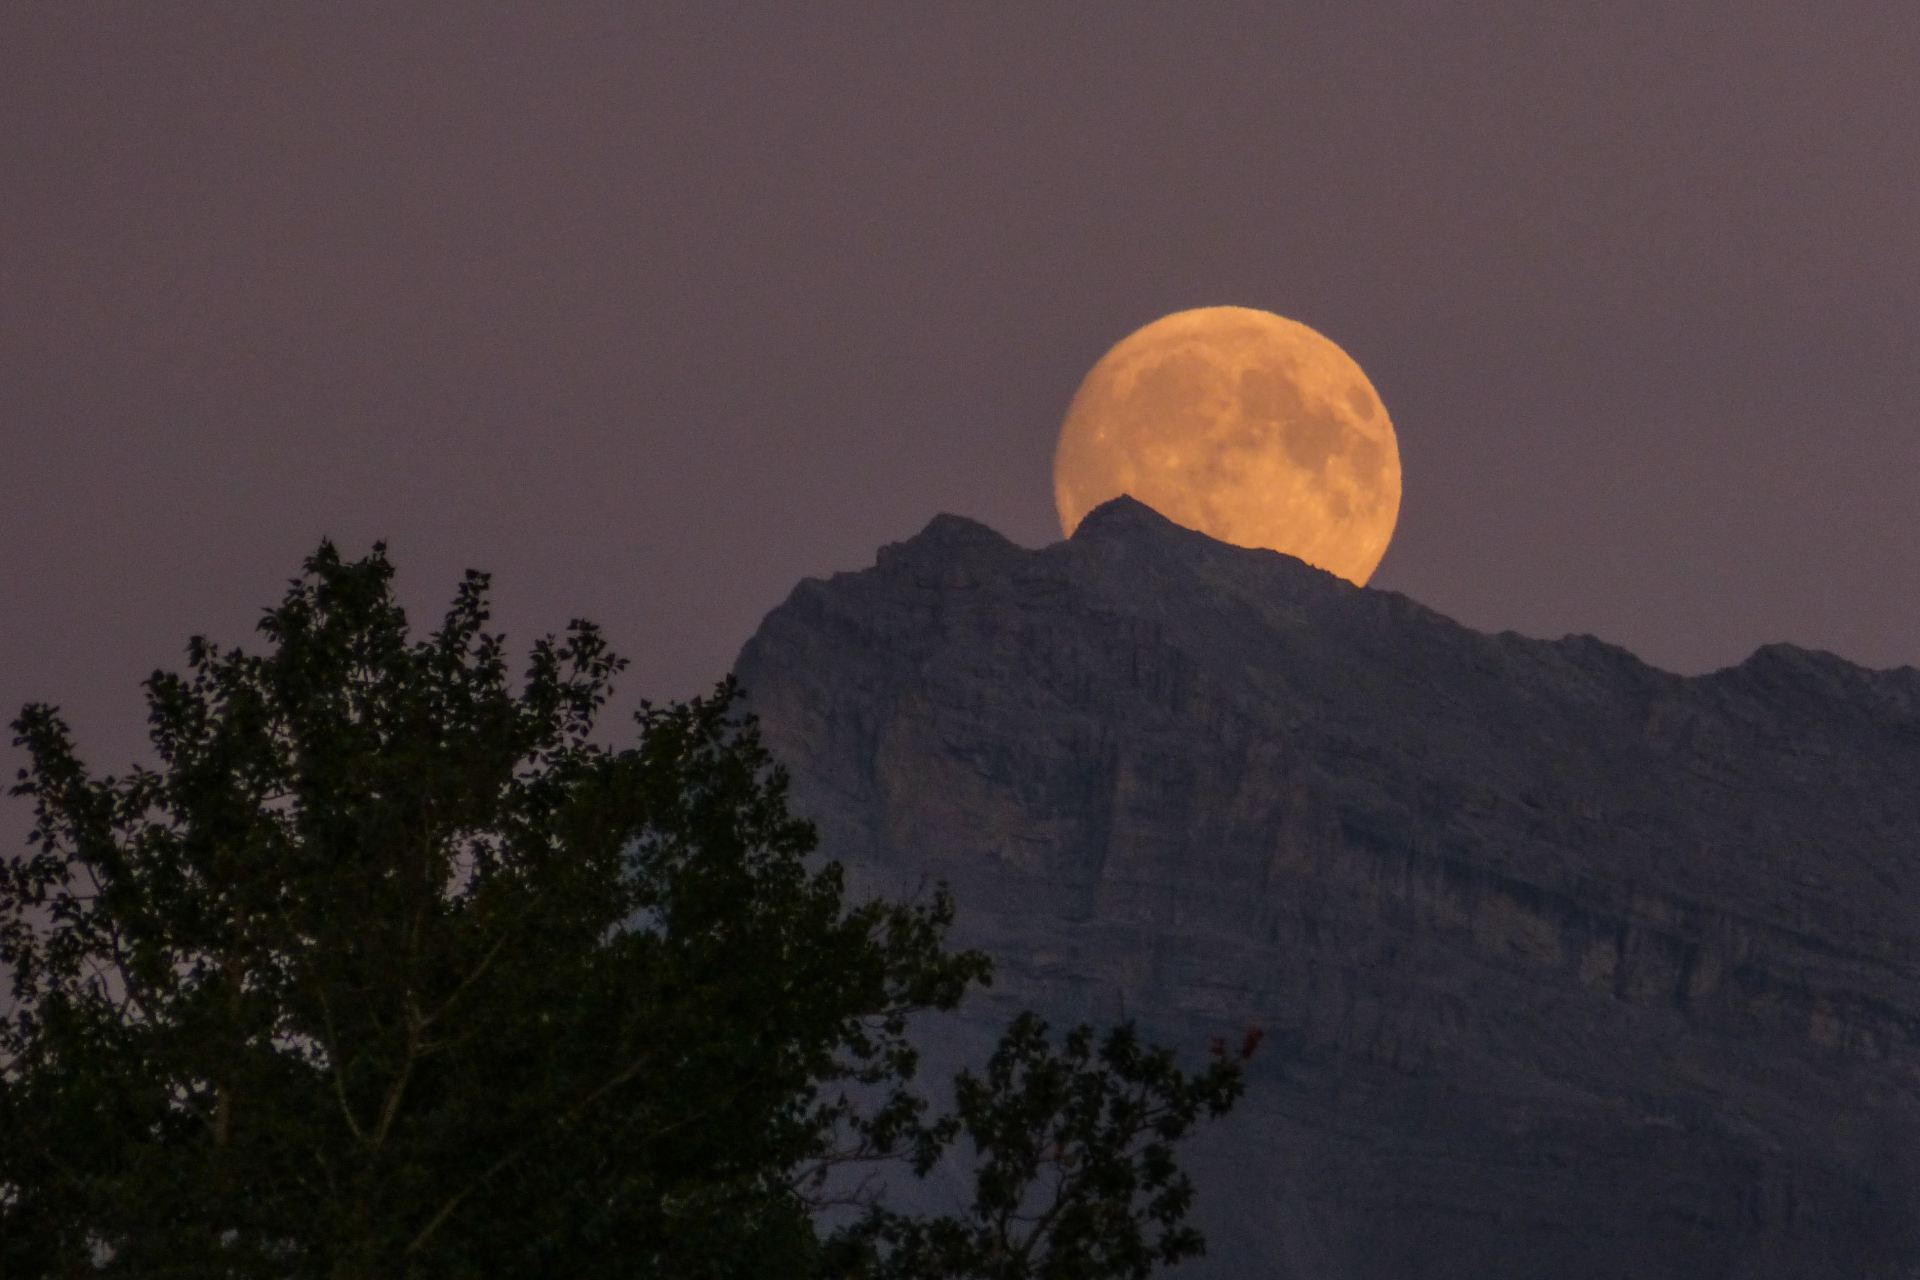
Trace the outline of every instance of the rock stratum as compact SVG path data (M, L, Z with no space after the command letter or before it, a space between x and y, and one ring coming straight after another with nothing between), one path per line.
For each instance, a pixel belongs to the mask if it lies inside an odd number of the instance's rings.
M762 624L736 665L772 749L792 770L794 800L861 887L895 893L944 879L962 907L956 938L996 957L996 985L966 1008L935 1056L976 1053L1020 1006L1064 1021L1126 1017L1197 1056L1211 1036L1264 1028L1246 1100L1190 1150L1211 1252L1180 1275L1276 1279L1914 1277L1920 1261L1920 670L1867 671L1827 654L1769 645L1738 666L1691 679L1660 671L1601 641L1477 634L1395 593L1358 588L1284 556L1218 544L1123 498L1092 513L1068 542L1026 551L973 521L943 516L865 571L802 583Z

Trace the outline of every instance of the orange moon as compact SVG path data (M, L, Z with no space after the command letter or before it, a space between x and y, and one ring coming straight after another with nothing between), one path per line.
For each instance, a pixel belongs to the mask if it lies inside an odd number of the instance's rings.
M1126 336L1096 363L1076 392L1061 431L1054 464L1055 498L1062 529L1069 536L1091 508L1126 493L1180 524L1233 544L1277 550L1362 585L1378 565L1393 535L1401 498L1401 471L1396 435L1385 408L1363 370L1338 345L1307 326L1262 310L1211 306L1167 315Z

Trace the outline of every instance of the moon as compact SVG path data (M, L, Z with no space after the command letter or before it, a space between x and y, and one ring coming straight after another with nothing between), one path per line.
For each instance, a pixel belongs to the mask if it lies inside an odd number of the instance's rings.
M1174 521L1227 543L1279 551L1364 586L1392 540L1401 498L1401 470L1395 430L1378 395L1359 365L1337 344L1305 325L1262 310L1221 306L1179 311L1140 328L1112 347L1087 374L1067 411L1055 456L1053 488L1062 529L1069 537L1089 510L1118 495L1128 494Z

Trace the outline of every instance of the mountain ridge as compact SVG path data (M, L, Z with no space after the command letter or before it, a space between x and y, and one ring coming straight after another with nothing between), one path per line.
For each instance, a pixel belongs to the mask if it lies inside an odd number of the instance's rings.
M1905 664L1879 668L1866 666L1831 651L1784 640L1761 643L1740 661L1692 675L1670 671L1647 661L1628 648L1591 632L1570 632L1558 637L1535 636L1508 628L1488 633L1467 626L1402 592L1371 586L1357 586L1286 554L1261 548L1231 548L1258 556L1272 556L1320 577L1336 588L1345 587L1401 601L1451 625L1494 639L1508 638L1546 645L1589 644L1612 650L1649 669L1684 680L1706 679L1753 664L1779 661L1793 665L1846 668L1870 677L1888 677L1909 683L1920 693L1920 666ZM975 518L944 512L936 514L919 533L878 548L876 567L896 557L920 555L923 548L976 545L1032 554L1069 543L1088 534L1100 535L1114 529L1152 529L1218 546L1230 546L1173 521L1129 495L1120 495L1092 510L1069 539L1037 549L1027 549ZM820 578L803 579L802 585L825 582L868 570L848 570Z

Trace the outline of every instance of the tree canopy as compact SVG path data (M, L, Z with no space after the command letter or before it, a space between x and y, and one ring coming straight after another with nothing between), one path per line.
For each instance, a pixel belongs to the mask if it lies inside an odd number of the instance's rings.
M15 788L37 816L29 847L0 866L0 958L13 980L0 1038L0 1274L212 1277L845 1276L1069 1280L1143 1276L1202 1247L1185 1220L1193 1192L1172 1151L1201 1117L1225 1113L1242 1088L1238 1054L1219 1052L1192 1072L1124 1027L1054 1036L1031 1014L1017 1020L983 1069L958 1078L951 1113L935 1115L915 1091L910 1019L949 1010L989 972L985 957L944 945L954 906L942 890L914 902L849 902L839 866L819 857L730 682L689 702L641 708L632 745L602 746L593 730L623 663L586 621L535 643L518 680L489 621L486 575L468 573L438 629L415 639L397 602L385 548L352 562L324 543L261 623L261 654L190 641L186 674L156 672L145 685L157 765L97 778L83 764L56 708L30 704L12 726L28 761ZM947 1215L912 1215L860 1196L845 1169L883 1161L922 1176L942 1159L967 1163L975 1200Z

